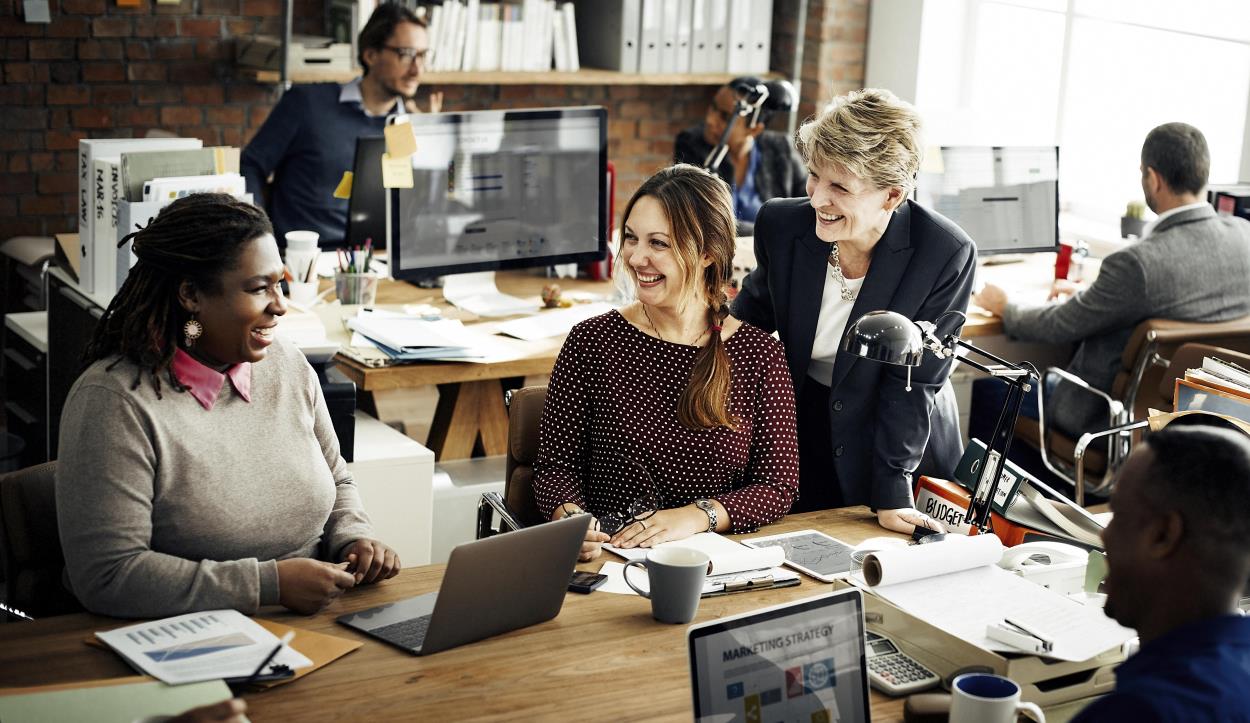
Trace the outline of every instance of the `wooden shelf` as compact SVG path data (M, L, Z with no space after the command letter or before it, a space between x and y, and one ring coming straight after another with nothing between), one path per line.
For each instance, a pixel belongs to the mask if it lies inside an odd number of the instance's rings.
M422 75L422 84L432 86L461 85L641 85L664 86L697 85L723 85L738 75L727 73L695 74L641 74L595 69L584 69L576 72L547 71L543 72L430 72ZM291 77L292 83L346 82L360 74L357 70L347 71L316 71L292 72ZM279 71L247 69L240 69L243 78L259 83L279 83ZM769 73L764 79L780 78L781 74Z

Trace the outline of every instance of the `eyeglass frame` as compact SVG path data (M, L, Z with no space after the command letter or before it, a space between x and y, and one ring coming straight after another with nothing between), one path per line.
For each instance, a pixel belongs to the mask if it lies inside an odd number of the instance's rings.
M396 54L400 61L410 67L416 64L419 60L423 68L428 60L429 49L420 49L409 47L400 47L385 45L381 49L389 50Z

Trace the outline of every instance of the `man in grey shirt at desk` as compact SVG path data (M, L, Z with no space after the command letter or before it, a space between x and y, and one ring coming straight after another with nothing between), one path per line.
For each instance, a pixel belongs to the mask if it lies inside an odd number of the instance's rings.
M1050 297L1075 293L1065 300L1032 307L1010 299L1004 289L988 284L972 298L977 305L1001 317L1007 335L1026 341L1077 344L1067 369L1101 391L1110 393L1120 357L1136 325L1150 318L1200 322L1226 321L1250 314L1250 224L1240 218L1219 215L1203 199L1211 160L1203 133L1185 123L1169 123L1154 128L1147 137L1141 151L1141 184L1148 205L1159 217L1147 226L1140 241L1105 258L1095 282L1083 290L1067 282L1057 282ZM1070 383L1060 383L1047 398L1046 418L1072 437L1109 426L1105 402ZM987 399L998 386L974 385L973 410L1002 407ZM982 421L974 410L974 428Z

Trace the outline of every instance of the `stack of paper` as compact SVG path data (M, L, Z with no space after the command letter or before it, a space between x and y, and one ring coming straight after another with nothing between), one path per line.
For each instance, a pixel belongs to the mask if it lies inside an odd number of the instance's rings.
M1184 379L1177 379L1174 394L1174 408L1176 412L1193 411L1205 411L1250 422L1250 371L1234 363L1214 357L1205 357L1201 369L1187 369Z
M427 360L470 360L488 357L500 352L489 336L466 329L459 320L430 321L407 315L378 310L361 312L347 322L348 328L356 332L389 356L394 361L401 362Z
M139 670L172 685L218 679L248 678L278 644L278 638L251 619L234 610L216 610L188 614L97 633L97 637ZM313 661L289 647L284 647L270 663L274 666L285 666L293 670L311 667Z
M580 304L564 309L543 312L522 318L500 323L496 327L498 332L526 341L531 341L565 335L578 323L610 311L614 308L607 303L598 303Z
M1004 548L994 535L981 535L973 537L952 536L941 542L880 551L866 557L862 577L852 577L852 581L916 617L963 640L989 650L1017 652L1017 648L988 638L987 628L1007 620L1019 621L1036 630L1045 632L1054 649L1044 655L1066 661L1082 661L1098 655L1135 637L1135 632L1114 622L1098 607L1084 605L995 566Z

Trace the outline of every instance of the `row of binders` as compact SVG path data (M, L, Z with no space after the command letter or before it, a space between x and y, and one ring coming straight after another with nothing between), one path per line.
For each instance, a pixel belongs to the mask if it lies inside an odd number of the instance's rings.
M202 140L190 138L141 138L137 139L83 139L79 141L79 184L78 207L79 251L77 273L79 288L99 299L110 299L123 282L135 260L128 245L118 248L121 238L143 226L165 206L178 198L196 192L220 192L251 200L245 192L245 181L239 173L239 149L232 147L203 147Z
M481 0L447 0L428 9L432 52L429 67L430 71L577 71L583 66L639 74L702 74L709 73L764 74L770 69L773 0L577 0L557 4L554 0L523 0L496 2Z
M518 3L489 3L476 0L449 0L428 10L431 45L430 71L547 71L554 66L557 71L577 71L580 66L578 52L574 6L567 2L557 6L555 0L523 0Z

